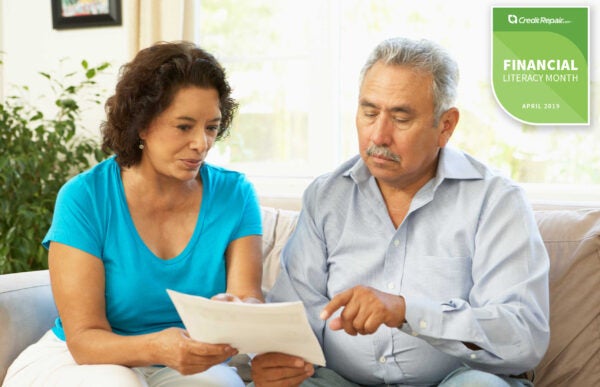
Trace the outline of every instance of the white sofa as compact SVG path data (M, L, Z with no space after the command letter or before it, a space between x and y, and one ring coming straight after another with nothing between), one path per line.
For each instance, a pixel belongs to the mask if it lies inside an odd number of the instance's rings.
M535 386L582 386L586 387L600 386L600 207L589 208L579 205L539 205L534 205L537 222L550 255L551 341L546 355L536 370ZM0 275L0 383L4 377L7 368L18 353L41 336L52 324L57 314L52 298L47 271ZM296 225L299 203L268 199L261 202L264 228L263 245L263 291L270 289L279 270L279 253ZM246 355L238 355L233 360L243 378L249 380L249 369ZM289 209L276 208L272 206L284 207Z

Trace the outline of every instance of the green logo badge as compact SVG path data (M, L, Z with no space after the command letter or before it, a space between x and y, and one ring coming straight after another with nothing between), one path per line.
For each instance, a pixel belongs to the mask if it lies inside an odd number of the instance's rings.
M588 7L549 8L535 7L492 7L492 82L496 99L506 112L522 122L541 125L562 124L589 124L589 93L588 42L589 36Z

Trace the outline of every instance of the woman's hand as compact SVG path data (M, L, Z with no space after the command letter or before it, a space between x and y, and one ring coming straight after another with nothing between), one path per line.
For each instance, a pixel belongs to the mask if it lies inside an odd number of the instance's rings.
M212 299L211 300L226 302L242 302L242 300L238 297L232 294L228 293L219 293L210 298Z
M236 302L251 303L255 303L259 304L264 302L254 297L246 297L242 299L232 294L228 293L220 293L210 298L213 300L227 302Z
M238 351L227 344L210 344L204 343L191 339L185 330L178 328L168 328L156 334L152 349L157 350L158 358L162 360L161 364L176 370L183 375L189 375L205 371L214 365L222 363L232 356L236 355Z

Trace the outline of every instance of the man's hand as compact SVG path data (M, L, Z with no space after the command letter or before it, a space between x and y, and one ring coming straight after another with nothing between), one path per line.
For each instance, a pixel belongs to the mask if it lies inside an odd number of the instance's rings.
M304 361L303 359L293 356L280 353L266 353L255 356L251 363L251 375L256 387L293 387L298 386L306 379L313 375L314 371L313 365Z
M390 327L400 327L403 323L405 319L405 304L404 297L382 292L373 288L364 286L357 286L336 295L325 307L320 316L321 320L326 320L339 308L344 307L339 317L335 318L330 321L329 325L332 330L338 330L342 329L351 335L363 334L371 334L375 332L382 323Z

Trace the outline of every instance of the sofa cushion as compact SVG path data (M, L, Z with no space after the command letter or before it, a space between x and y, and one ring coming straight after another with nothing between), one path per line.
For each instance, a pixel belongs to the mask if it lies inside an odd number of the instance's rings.
M287 240L295 229L299 213L298 211L279 209L261 206L263 226L263 267L262 290L265 295L271 289L279 272L280 254Z
M535 215L539 228L550 258L550 326L551 340L545 356L536 369L536 387L565 385L592 386L600 386L600 210L596 209L536 211Z

